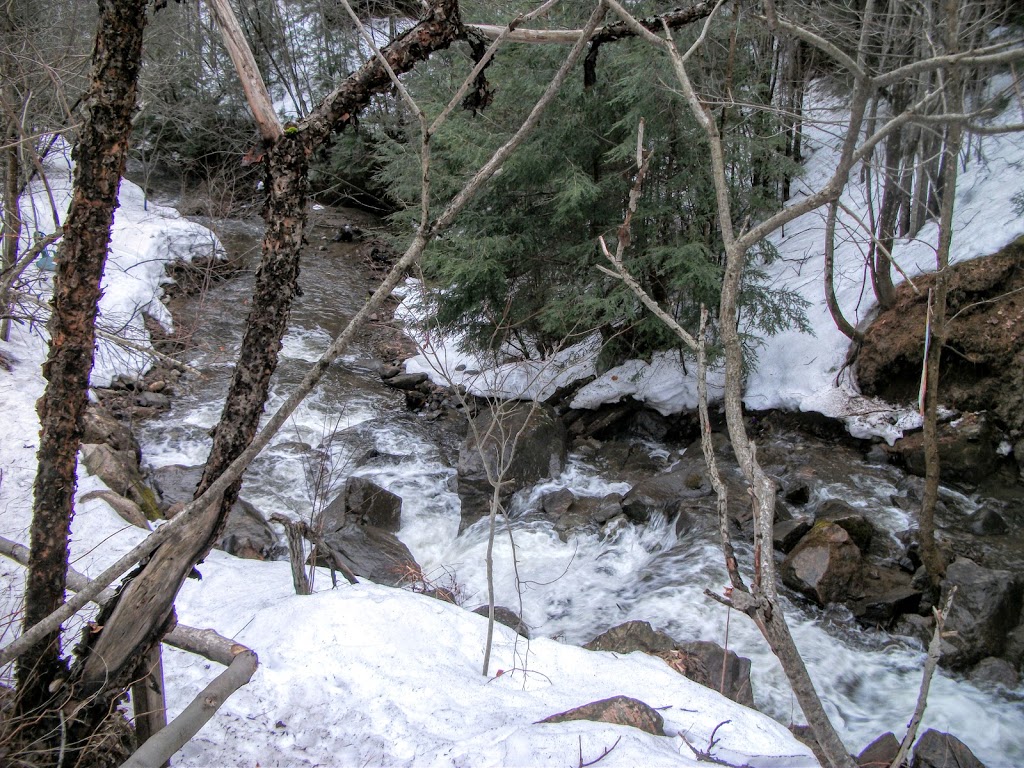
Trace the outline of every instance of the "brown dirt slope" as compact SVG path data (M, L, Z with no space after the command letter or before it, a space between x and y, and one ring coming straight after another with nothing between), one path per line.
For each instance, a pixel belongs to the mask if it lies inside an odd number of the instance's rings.
M1024 236L992 255L963 263L952 269L948 302L949 334L942 358L940 396L942 404L964 411L989 410L1015 438L1024 435ZM907 284L900 285L896 305L880 313L869 328L856 368L862 392L898 402L911 402L917 398L922 362L927 290L934 282L933 275L924 275L914 280L923 295L915 295Z

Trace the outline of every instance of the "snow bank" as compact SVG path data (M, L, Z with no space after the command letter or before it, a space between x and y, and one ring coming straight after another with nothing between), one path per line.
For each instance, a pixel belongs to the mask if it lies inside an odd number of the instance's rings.
M198 257L223 257L224 249L215 234L207 228L184 218L174 209L147 201L144 191L135 184L123 178L119 193L119 206L115 213L100 302L99 328L145 348L150 346L151 338L144 325L143 314L148 314L168 330L172 330L172 318L162 302L162 285L166 283L165 266L172 261L189 261ZM50 155L47 164L49 184L60 221L55 222L46 187L36 180L22 198L21 205L24 220L22 249L28 248L36 230L46 235L63 224L71 198L72 180L69 150ZM140 376L151 366L152 358L143 352L118 346L105 339L99 339L91 380L92 386L107 386L118 375ZM37 277L41 300L48 301L52 286L52 274L31 266L25 277Z
M610 748L602 766L700 765L686 741L704 750L717 726L715 756L740 765L800 768L818 763L779 723L690 682L653 657L593 653L544 639L527 642L498 626L490 678L480 675L487 621L466 610L419 595L365 583L302 597L293 596L288 563L246 561L214 551L202 567L203 581L188 580L176 604L181 622L215 629L256 650L262 662L258 673L173 760L179 766L427 765L436 766L562 766L595 759ZM159 299L165 261L194 253L196 245L220 248L213 235L162 207L143 207L141 189L124 181L104 288L103 315L132 324L143 309L169 323ZM15 325L10 342L0 347L14 362L12 372L0 371L0 399L5 405L5 432L0 444L0 535L27 542L39 427L34 405L44 388L40 367L47 351L44 339L30 328ZM83 495L104 485L80 466L77 509L71 534L72 564L93 576L147 534L125 524L103 500L80 501ZM576 706L620 694L636 697L662 709L668 737L654 737L628 727L588 722L537 725L536 720ZM165 681L172 718L221 670L206 660L169 648L165 654ZM0 557L0 633L9 638L16 634L23 575L22 568ZM108 354L95 381L132 370L123 356ZM67 644L74 642L86 612L67 627ZM324 572L317 584L331 583Z
M757 356L757 365L746 383L744 399L747 408L814 411L845 420L851 433L859 437L879 436L891 442L922 422L917 414L860 394L848 371L841 371L850 342L835 327L824 300L824 208L799 217L769 238L780 257L764 267L768 286L783 286L800 294L809 304L807 315L812 334L791 330L766 339ZM961 169L955 201L954 232L950 261L954 263L993 253L1024 233L1024 217L1015 214L1011 198L1024 189L1024 134L975 137L965 156L969 163ZM591 409L632 396L665 415L696 408L696 367L682 364L673 353L657 353L650 362L633 359L605 373L579 390L571 407ZM847 319L861 326L871 319L876 307L864 261L870 236L860 223L869 219L866 191L858 165L842 198L843 207L837 226L834 281L837 299ZM439 339L419 339L425 351L407 362L407 371L426 371L436 383L461 383L476 394L506 396L507 387L494 386L495 381L514 380L506 366L497 368L459 349L459 339ZM791 204L823 186L836 164L840 139L837 128L848 118L844 112L827 105L828 97L818 92L805 114L805 174L793 182ZM894 244L893 259L911 277L934 269L938 229L932 221L914 238L900 239ZM596 340L564 351L579 358L573 371L580 379L594 373L593 365L585 363L589 350L598 350ZM425 314L414 298L419 286L410 282L400 315L413 321ZM709 392L721 391L722 371L710 372ZM478 372L470 378L456 368L456 364ZM535 397L534 391L525 389L512 396Z

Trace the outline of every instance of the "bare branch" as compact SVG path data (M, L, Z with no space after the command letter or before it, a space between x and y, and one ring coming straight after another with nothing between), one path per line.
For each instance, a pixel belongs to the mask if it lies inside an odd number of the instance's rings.
M235 14L227 0L206 0L222 32L223 40L238 74L261 135L265 141L275 141L283 135L283 128L273 108L272 100Z
M212 681L185 709L179 716L148 740L123 764L121 768L160 768L168 759L185 745L213 716L231 694L250 681L258 666L257 656L252 650L246 650L237 655L225 671Z

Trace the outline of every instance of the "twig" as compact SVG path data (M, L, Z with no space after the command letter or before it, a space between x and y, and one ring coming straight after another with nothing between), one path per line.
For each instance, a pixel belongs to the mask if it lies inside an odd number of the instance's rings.
M578 737L579 741L579 768L585 768L594 765L602 760L616 748L620 742L622 737L620 735L610 747L604 749L601 755L595 759L587 762L583 762L581 737Z
M949 615L957 587L953 586L950 591L945 604L941 611L933 606L936 625L929 645L927 658L924 668L917 703L913 714L908 724L908 730L892 763L890 768L900 768L914 741L926 707L930 685L941 655L941 647L945 622Z

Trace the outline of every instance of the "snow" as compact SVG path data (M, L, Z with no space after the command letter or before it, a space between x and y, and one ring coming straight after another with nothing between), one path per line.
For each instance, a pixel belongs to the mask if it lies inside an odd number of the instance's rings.
M176 605L182 623L213 628L258 652L262 664L251 682L235 694L173 761L178 766L312 766L316 765L557 766L600 758L603 766L701 765L688 743L705 750L715 733L715 756L733 763L770 768L816 766L813 756L778 723L683 678L658 659L640 654L621 657L540 639L528 642L497 626L491 675L481 675L486 622L483 617L422 595L365 583L295 597L287 563L239 560L215 550L201 567L203 580L185 583ZM122 184L102 302L103 318L134 324L141 308L169 323L160 301L164 264L170 259L219 246L211 233L164 208L143 205L142 191L127 181ZM7 426L0 444L0 534L25 543L28 539L39 427L34 405L45 385L40 368L47 350L40 329L16 325L2 351L14 361L12 372L0 372L0 393ZM147 534L125 524L104 501L78 502L71 535L72 562L78 570L93 576ZM668 736L658 737L624 726L582 721L539 725L539 719L583 704L617 695L633 696L661 709ZM175 716L221 669L202 658L167 648L164 669L170 717ZM16 635L23 570L2 558L0 580L0 637ZM145 361L102 351L94 385L122 373L138 372ZM79 465L78 498L104 485ZM67 627L66 644L74 643L81 618ZM66 207L68 187L60 186L60 199ZM328 574L319 575L318 584L330 584Z
M99 329L120 335L135 344L148 349L151 340L144 324L144 314L148 314L170 332L173 328L172 317L162 302L162 284L166 283L165 265L176 260L189 261L198 256L222 257L225 251L215 234L205 227L184 218L175 209L149 202L139 186L125 179L121 183L119 195L120 206L115 213L100 302ZM62 220L55 223L46 188L40 181L34 181L20 202L24 219L22 248L27 248L35 231L50 233L63 223L63 216L70 203L72 186L70 149L61 147L47 159L48 183ZM96 360L91 378L92 386L106 386L119 374L138 376L150 368L152 357L135 349L127 349L102 338L97 343ZM25 277L37 279L42 300L47 301L52 288L52 274L32 266Z
M844 420L854 437L879 436L892 444L906 429L921 426L919 414L859 394L848 370L842 371L850 341L837 329L825 305L823 244L825 208L798 217L768 239L779 251L779 259L762 267L768 278L767 285L783 285L808 301L807 317L812 333L790 330L768 338L758 351L756 367L745 384L744 401L747 408L813 411ZM1015 214L1012 197L1024 190L1024 133L976 137L965 150L956 192L951 264L993 253L1024 233L1024 216ZM579 390L570 406L591 409L631 396L666 415L697 408L695 365L684 365L673 353L656 353L650 361L630 360L606 372ZM868 200L858 165L843 195L836 236L834 290L844 314L852 323L861 327L873 317L876 306L865 267L866 243L871 239L858 222L868 220ZM475 394L506 396L506 388L494 384L510 379L506 366L496 367L459 348L460 338L441 339L420 337L426 351L407 362L407 371L426 371L436 383L461 383ZM794 181L791 204L824 185L838 161L837 136L846 116L823 91L809 95L804 138L807 155L804 175ZM911 277L934 269L938 229L932 221L913 238L899 239L894 245L892 258ZM578 358L572 372L581 379L595 372L590 354L596 354L596 339L563 351ZM409 282L401 313L412 321L424 314L418 283ZM721 371L709 372L710 396L721 390ZM454 363L479 372L472 377L455 369ZM539 390L541 399L555 390L551 387ZM1001 120L1015 121L1012 108ZM535 390L523 390L520 396L537 396ZM544 369L544 362L533 362L533 369ZM994 90L1007 85L997 79ZM875 206L882 195L875 189Z

